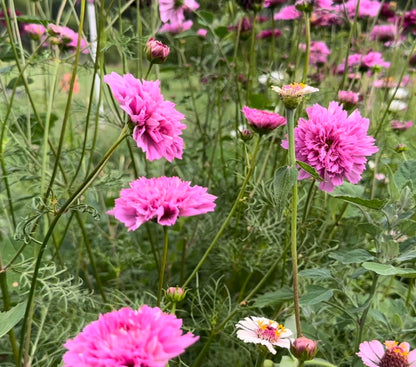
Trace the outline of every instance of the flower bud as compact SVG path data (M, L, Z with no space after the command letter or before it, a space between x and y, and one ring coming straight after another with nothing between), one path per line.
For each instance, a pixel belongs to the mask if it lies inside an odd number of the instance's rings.
M170 50L168 46L164 45L162 42L158 41L153 38L150 38L146 44L146 53L148 61L149 61L154 64L160 64L164 62L167 58L169 54Z
M185 291L180 287L169 287L166 291L166 297L170 302L175 303L181 302L185 297L186 295L186 291Z
M395 150L397 153L401 153L407 150L408 149L406 145L401 143L402 144L398 144L395 148Z
M301 361L305 361L313 359L317 352L317 342L303 336L300 337L296 339L295 339L290 348L291 352L297 359Z
M244 141L246 141L251 140L254 135L249 129L244 129L240 131L239 132L240 138Z

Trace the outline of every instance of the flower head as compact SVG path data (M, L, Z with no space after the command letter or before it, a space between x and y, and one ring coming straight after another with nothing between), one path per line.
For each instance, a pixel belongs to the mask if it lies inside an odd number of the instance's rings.
M179 121L184 119L184 115L175 109L175 104L169 101L165 101L160 89L160 81L153 81L139 80L128 74L121 76L114 72L104 76L104 80L110 87L115 99L120 103L120 107L130 116L131 123L134 125L133 136L137 144L146 154L146 158L150 161L164 157L170 162L175 158L182 158L183 146L183 141L180 135L186 126Z
M299 104L304 95L305 95L319 91L319 89L306 85L302 83L292 83L288 85L285 85L281 88L277 86L272 86L272 89L279 94L286 108L291 109L295 109Z
M143 366L156 367L165 367L169 360L183 353L186 348L197 341L198 337L189 332L184 335L181 329L182 320L173 315L162 312L158 307L152 308L144 304L137 312L127 307L101 315L99 319L89 324L74 339L68 340L64 346L69 350L63 355L64 367L100 367L105 366L109 367L124 366L139 367Z
M160 17L163 23L169 21L173 24L179 23L180 24L185 20L184 11L192 11L198 9L200 5L196 1L192 0L159 0L159 7Z
M166 177L162 177L149 179L142 177L130 183L130 188L121 190L120 198L115 200L115 208L107 212L125 224L129 231L135 230L144 223L151 220L156 220L159 224L169 226L174 225L178 217L183 217L201 214L213 211L215 207L214 201L217 197L207 193L207 189L200 186L190 186L190 182L183 181L177 177Z
M151 63L156 64L160 64L164 62L167 58L169 54L170 50L168 46L163 44L162 42L158 41L153 38L150 38L146 44L146 52L147 58Z
M340 102L344 104L345 108L349 109L357 105L359 98L358 94L352 91L346 91L340 90L338 93L338 98Z
M73 50L77 48L78 38L78 33L67 27L55 25L53 24L49 24L47 29L51 36L53 37L50 39L65 50ZM81 37L80 43L80 47L83 53L89 53L85 40Z
M46 28L41 24L37 24L32 23L28 24L25 24L23 27L24 30L32 39L37 40L41 39L45 34L46 32Z
M366 341L360 344L360 350L357 354L362 360L365 365L369 367L409 367L416 362L416 349L410 351L410 345L406 341L399 344L395 341L387 341L383 344L377 340L374 340L369 342Z
M272 354L276 354L276 351L273 346L277 346L289 349L290 347L292 331L279 324L275 321L267 319L267 318L251 316L252 317L247 317L236 324L237 332L237 337L245 342L265 345Z
M413 122L411 120L404 122L402 122L398 120L392 120L391 123L391 127L393 131L401 132L407 130L413 126Z
M248 122L255 130L261 134L269 132L274 129L278 127L286 124L286 118L276 113L264 110L259 110L254 108L250 108L244 105L242 111Z
M178 34L184 32L188 30L192 27L194 21L190 20L186 20L188 21L174 22L170 22L163 24L161 28L159 29L159 33L163 33Z
M316 104L306 109L309 119L300 118L295 131L295 139L296 159L306 163L315 168L324 180L318 187L322 190L329 192L333 191L334 187L342 184L345 179L353 183L357 183L361 179L361 175L365 168L366 157L378 151L373 137L367 135L369 120L361 116L357 109L349 115L337 102L330 102L328 109ZM309 173L302 170L299 175L299 179L309 178ZM289 142L285 141L281 144L285 149Z

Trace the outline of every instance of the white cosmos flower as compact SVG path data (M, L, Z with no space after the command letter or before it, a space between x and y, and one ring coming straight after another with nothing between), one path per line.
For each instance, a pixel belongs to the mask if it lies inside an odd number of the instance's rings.
M275 321L260 317L251 316L239 321L236 325L237 331L237 337L245 342L265 345L272 354L276 354L276 351L273 346L277 346L289 349L293 339L289 337L293 334L292 331L279 324Z
M408 107L406 102L398 100L393 100L390 105L389 107L389 111L394 112L396 112L405 111L407 108Z
M396 92L396 88L390 89L389 92L389 96L393 96L394 93L394 99L401 100L406 99L409 97L409 93L406 88L399 87Z

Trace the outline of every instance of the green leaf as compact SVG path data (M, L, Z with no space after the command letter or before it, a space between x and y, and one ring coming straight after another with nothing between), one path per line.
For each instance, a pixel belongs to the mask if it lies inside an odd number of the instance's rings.
M297 160L296 162L301 168L307 172L315 179L319 181L324 181L324 180L319 174L315 168L309 165L304 162L300 161Z
M284 287L286 288L282 288L275 291L268 292L255 298L254 302L253 307L260 308L271 306L275 306L284 302L292 299L293 298L293 294L292 289L288 288L290 287Z
M323 359L319 358L315 358L309 361L305 361L304 365L307 366L307 365L314 366L331 367L337 367L337 366Z
M276 199L277 207L277 217L280 218L285 207L287 197L291 191L292 187L296 183L298 176L298 170L294 167L287 166L283 166L278 169L275 176L273 185L274 191L274 195Z
M264 109L267 101L264 94L251 94L249 97L249 104L251 108L262 109Z
M296 367L298 366L298 362L297 360L292 358L288 356L283 356L279 364L280 367Z
M311 285L313 286L308 287L308 291L305 295L300 298L300 304L304 306L307 305L312 305L320 303L324 301L328 301L332 296L333 295L333 291L329 289L318 286L317 286Z
M214 19L214 14L210 12L206 11L198 11L197 13L200 18L201 18L202 22L208 25L212 23Z
M23 302L18 304L9 310L4 312L0 312L0 337L4 336L7 333L21 320L23 319L25 311L26 306L26 302Z
M402 277L409 277L411 278L416 277L416 269L402 268L395 267L391 265L372 262L366 262L361 265L366 269L372 271L380 275L390 276L393 275L398 275Z
M400 188L406 185L407 182L410 181L413 183L413 187L416 187L416 177L414 173L416 170L416 160L413 160L409 161L403 162L394 176L395 181L398 186Z
M22 79L22 78L15 77L10 80L6 87L8 89L12 89L15 87L15 83L17 82L16 87L25 85ZM32 84L34 81L33 79L29 78L28 77L27 82L28 84Z
M299 272L299 276L300 276L312 279L329 279L333 278L329 270L330 269L322 268L313 268L311 269L306 269Z
M224 26L220 26L216 28L215 27L214 33L221 39L225 37L225 36L229 34L228 28Z
M363 262L375 259L373 255L372 255L367 251L363 249L357 249L351 250L346 249L342 250L339 250L333 253L329 254L329 257L334 259L342 263L342 264L346 264L363 263Z
M345 201L362 206L373 209L379 210L383 208L387 202L387 200L373 199L363 199L358 197L354 197L341 195L337 195L329 194L332 196Z
M415 236L416 232L416 221L408 219L403 219L405 220L400 221L399 226L401 232L409 236Z
M55 23L51 20L47 20L34 16L26 15L22 15L24 16L19 16L17 17L17 21L23 23L30 23L41 24L45 26L45 27L50 23Z

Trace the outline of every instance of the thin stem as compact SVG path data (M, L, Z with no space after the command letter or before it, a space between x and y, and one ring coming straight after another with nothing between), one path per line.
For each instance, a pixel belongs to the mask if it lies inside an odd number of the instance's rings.
M304 64L302 82L305 83L307 82L309 64L310 54L310 45L311 41L310 26L310 18L308 13L304 11L305 29L305 33L306 41L305 39L306 45L306 50Z
M292 188L292 202L291 225L291 248L293 280L293 297L294 303L297 334L298 337L302 335L301 328L300 315L299 296L298 277L297 234L297 217L298 195L297 183L295 183ZM291 167L296 167L295 145L294 134L294 115L295 111L292 109L286 109L287 118L288 136L289 145L288 154L288 165Z
M85 9L86 1L82 0L81 5L80 23L79 24L77 45L74 62L74 65L70 82L70 86L62 124L60 137L56 154L55 158L55 162L52 173L48 188L47 189L44 198L48 197L52 189L53 185L57 172L60 161L60 158L63 146L66 128L70 115L70 111L72 100L73 93L78 66L81 49L81 44L82 32L84 23L85 15Z
M167 261L168 245L168 228L167 226L163 226L164 236L164 248L163 252L162 263L160 271L159 284L157 302L157 306L160 307L162 291L163 286L164 276Z
M117 141L113 144L97 166L86 179L57 212L49 228L39 249L39 252L37 257L33 274L24 317L23 319L18 362L17 367L20 367L25 344L26 345L30 336L30 332L26 333L26 328L31 324L35 290L42 257L48 242L53 233L54 229L60 218L66 211L82 194L91 184L105 166L112 154L118 146L128 135L129 129L127 124L122 131Z
M185 282L181 288L185 288L193 278L201 267L205 261L209 254L217 243L234 214L245 192L245 189L254 171L255 163L257 154L260 146L261 137L259 134L257 141L253 154L247 175L242 185L239 193L235 201L231 210L214 238L199 262Z
M147 80L148 77L152 68L153 64L151 61L149 64L149 66L147 70L146 74L144 78L144 80Z
M365 326L366 319L369 311L371 307L372 301L375 295L379 278L379 275L375 273L374 276L369 296L366 302L366 308L365 308L361 317L358 323L359 327L358 334L355 343L355 349L353 350L359 350L359 344L361 343Z

